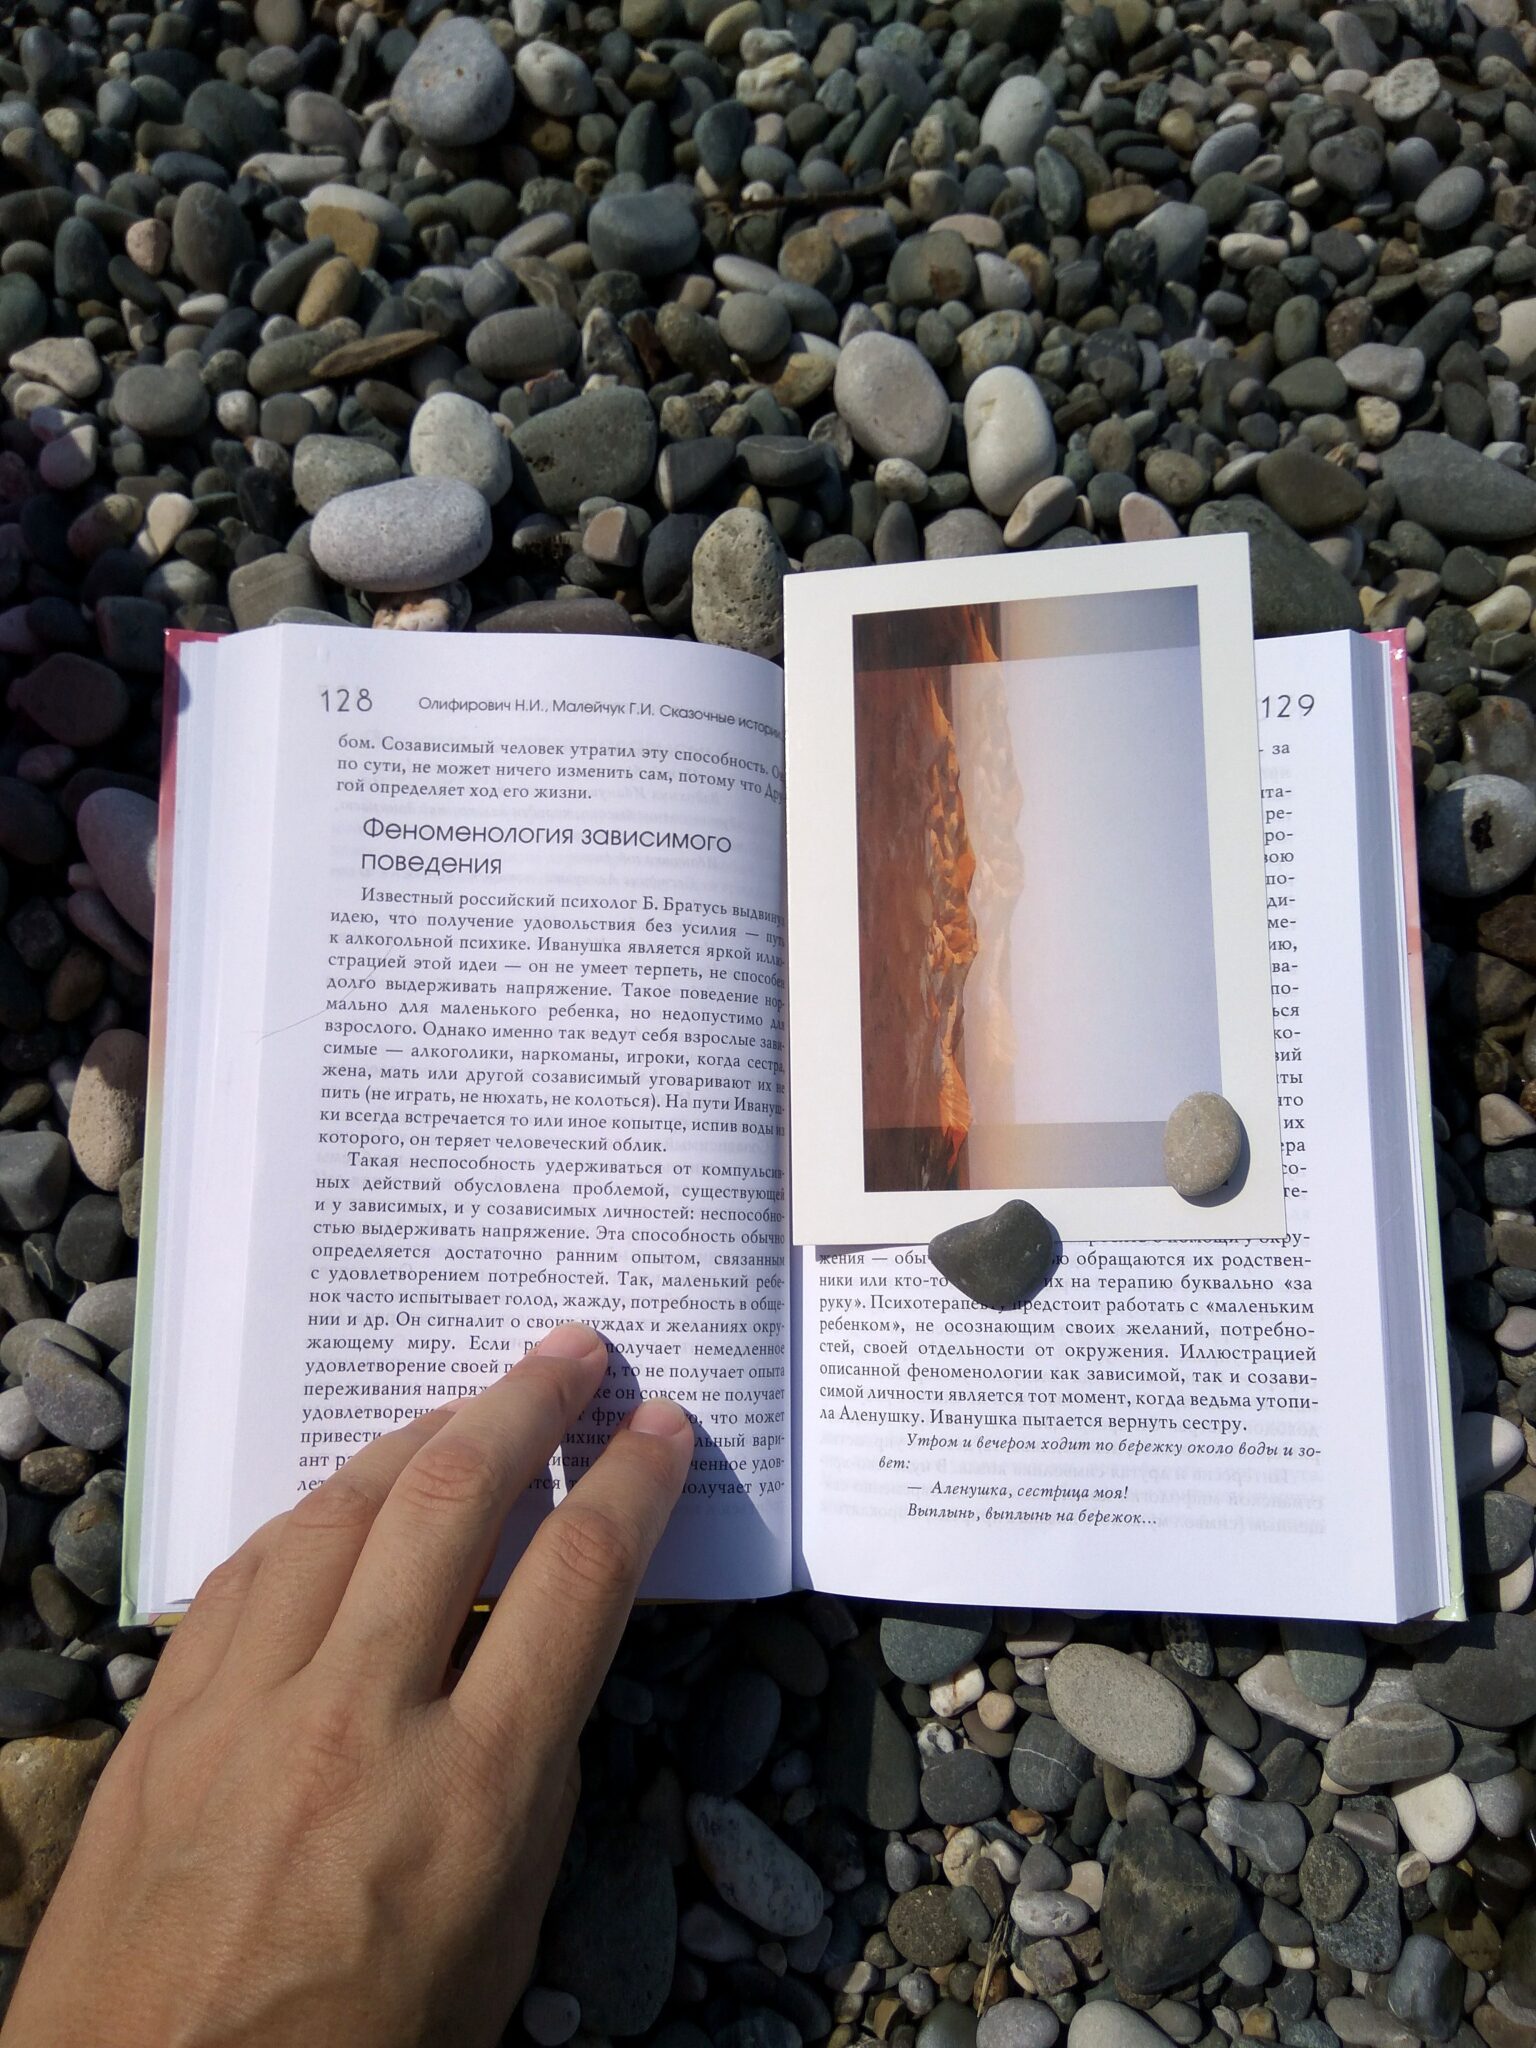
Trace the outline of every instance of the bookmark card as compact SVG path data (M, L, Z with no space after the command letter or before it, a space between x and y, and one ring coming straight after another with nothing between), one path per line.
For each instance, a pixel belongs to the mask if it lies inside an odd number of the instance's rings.
M820 573L786 582L786 682L794 1241L805 1244L915 1243L1020 1196L1037 1204L1065 1240L1281 1236L1284 1220L1265 894L1265 849L1246 538L1218 537ZM1163 1126L1177 1103L1198 1090L1225 1095L1245 1125L1246 1155L1226 1189L1198 1203L1181 1198L1164 1181Z

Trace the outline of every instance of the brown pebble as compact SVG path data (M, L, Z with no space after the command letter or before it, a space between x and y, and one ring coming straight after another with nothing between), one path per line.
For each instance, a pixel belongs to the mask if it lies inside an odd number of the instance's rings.
M352 208L332 205L318 205L309 212L306 219L306 238L310 241L327 238L361 270L371 268L377 256L381 233L378 225Z
M356 376L385 364L413 355L437 342L439 337L428 329L408 329L381 336L360 338L343 343L323 356L312 368L309 379L314 382L324 382Z
M117 1730L95 1720L79 1720L45 1735L11 1741L0 1752L0 1821L7 1847L0 1887L0 1945L23 1948L31 1939L72 1847L92 1791L118 1739Z
M310 279L300 300L295 316L300 328L311 329L322 327L328 320L349 314L357 299L361 284L361 274L349 257L338 255L327 260Z

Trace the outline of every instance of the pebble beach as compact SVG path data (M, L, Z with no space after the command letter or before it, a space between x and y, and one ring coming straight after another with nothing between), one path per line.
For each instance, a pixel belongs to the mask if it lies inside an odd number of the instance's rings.
M648 633L779 654L784 577L833 568L1246 532L1259 634L1400 627L1409 650L1439 1178L1470 1620L1384 1628L1201 1616L1025 1611L884 1609L829 1597L639 1612L584 1737L584 1799L534 1977L508 2040L669 2048L1219 2048L1223 2040L1312 2048L1536 2048L1536 903L1536 5L1503 0L1369 0L1332 11L1265 0L513 0L441 11L436 0L186 0L140 8L23 0L0 19L0 1226L0 2001L8 1994L96 1780L152 1679L159 1638L116 1621L143 1153L163 633L309 621L345 630Z

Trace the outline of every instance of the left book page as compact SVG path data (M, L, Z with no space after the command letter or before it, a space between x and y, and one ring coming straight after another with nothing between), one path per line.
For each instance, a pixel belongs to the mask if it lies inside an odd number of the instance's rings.
M783 772L779 670L733 651L642 640L558 636L433 638L283 626L181 649L162 931L157 937L151 1271L137 1344L150 1394L132 1463L129 1601L141 1614L180 1606L227 1552L376 1434L503 1371L553 1322L581 1316L610 1338L615 1361L602 1393L509 1525L500 1570L641 1394L671 1393L696 1417L694 1474L644 1589L655 1597L764 1596L790 1583L788 1308L783 1120Z

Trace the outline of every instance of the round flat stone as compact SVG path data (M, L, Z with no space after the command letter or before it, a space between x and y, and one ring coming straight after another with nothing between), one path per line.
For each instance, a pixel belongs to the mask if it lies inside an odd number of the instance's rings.
M918 1784L922 1805L930 1820L940 1825L964 1825L990 1817L999 1807L1002 1785L996 1766L988 1756L974 1749L960 1749L938 1758L924 1770Z
M1241 1158L1244 1140L1242 1122L1224 1096L1204 1090L1188 1096L1171 1111L1165 1127L1163 1145L1164 1172L1170 1187L1187 1200L1199 1200L1214 1193L1230 1179Z
M362 590L387 592L429 589L457 580L480 565L492 545L490 512L484 496L472 486L454 479L413 477L346 492L328 501L316 516L311 529L311 549L318 568L338 582Z
M1135 1658L1104 1645L1073 1643L1058 1652L1049 1665L1045 1682L1051 1707L1063 1727L1102 1759L1138 1776L1162 1777L1182 1768L1194 1751L1196 1735L1195 1719L1187 1698L1170 1681Z
M948 1885L921 1885L899 1896L892 1904L886 1930L897 1951L906 1961L930 1969L956 1960L968 1946L968 1936L952 1911Z

